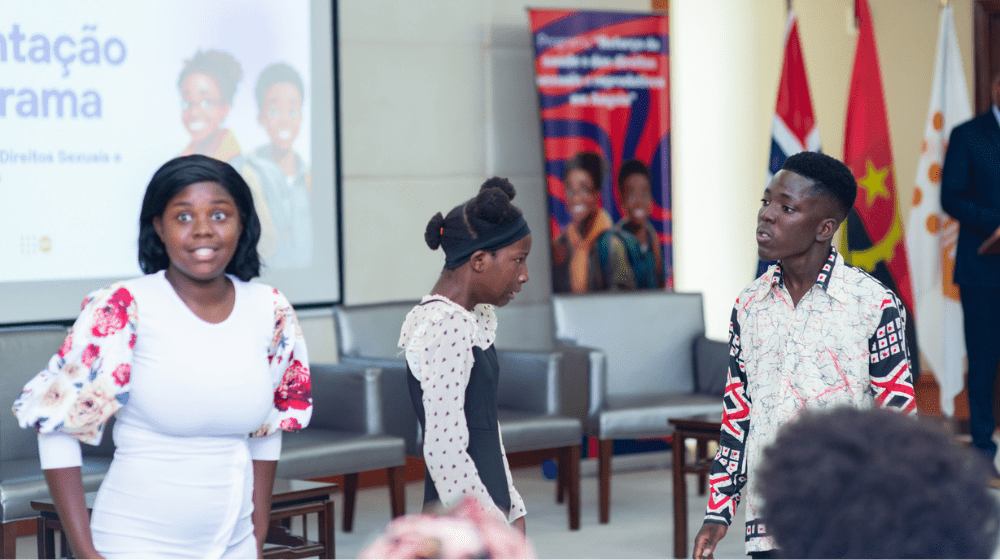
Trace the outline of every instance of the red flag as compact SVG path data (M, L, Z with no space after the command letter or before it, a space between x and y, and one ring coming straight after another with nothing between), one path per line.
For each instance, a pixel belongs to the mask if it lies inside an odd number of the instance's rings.
M894 168L874 31L867 0L856 0L855 9L858 20L859 32L848 103L845 136L844 161L853 172L859 187L857 200L842 230L844 256L846 261L867 271L895 291L908 309L913 310L912 290L905 247L903 229L897 202Z

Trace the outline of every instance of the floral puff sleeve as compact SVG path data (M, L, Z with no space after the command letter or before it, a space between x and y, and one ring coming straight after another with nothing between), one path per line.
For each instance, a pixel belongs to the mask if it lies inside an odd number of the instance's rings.
M22 428L34 427L41 435L63 433L89 444L98 445L101 441L105 424L128 400L132 356L136 340L136 303L129 290L119 283L93 293L84 300L82 311L59 350L51 359L46 368L28 382L12 408Z
M312 405L310 370L304 337L292 307L283 294L275 289L273 293L274 309L274 329L268 352L268 357L274 390L274 401L273 407L266 421L251 436L261 438L285 431L297 431L308 425L312 412Z

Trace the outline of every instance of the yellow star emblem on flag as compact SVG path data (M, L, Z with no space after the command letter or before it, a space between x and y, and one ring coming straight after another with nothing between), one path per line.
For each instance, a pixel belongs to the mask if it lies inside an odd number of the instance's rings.
M889 172L889 167L878 169L873 165L872 160L866 160L866 176L858 181L860 187L865 190L866 200L866 205L870 208L875 200L880 197L888 199L890 198L888 190L885 184L885 180Z

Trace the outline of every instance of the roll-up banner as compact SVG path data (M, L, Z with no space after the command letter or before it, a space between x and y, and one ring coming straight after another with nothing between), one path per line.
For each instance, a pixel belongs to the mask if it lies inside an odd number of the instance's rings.
M540 104L552 245L553 289L554 293L673 288L671 221L668 15L664 14L528 9L536 53L535 68Z

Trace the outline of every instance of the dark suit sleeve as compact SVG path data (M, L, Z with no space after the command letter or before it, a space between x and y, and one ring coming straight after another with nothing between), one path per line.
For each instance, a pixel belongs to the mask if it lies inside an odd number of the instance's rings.
M1000 214L994 208L984 207L976 197L976 189L986 188L986 185L977 185L972 170L972 155L970 135L976 131L973 123L955 128L952 132L945 157L941 187L941 205L944 211L959 221L963 227L972 229L984 237L988 236L1000 226Z

